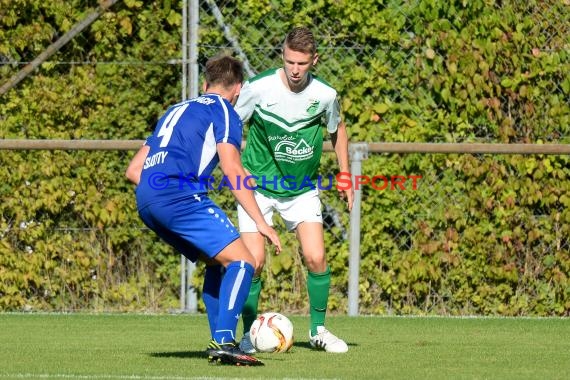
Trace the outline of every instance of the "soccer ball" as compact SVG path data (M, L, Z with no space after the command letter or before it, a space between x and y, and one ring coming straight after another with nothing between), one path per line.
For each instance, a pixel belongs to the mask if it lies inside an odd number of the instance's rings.
M268 312L258 316L250 328L250 338L253 345L258 352L286 352L293 346L293 326L290 320L285 316L279 313L273 312Z

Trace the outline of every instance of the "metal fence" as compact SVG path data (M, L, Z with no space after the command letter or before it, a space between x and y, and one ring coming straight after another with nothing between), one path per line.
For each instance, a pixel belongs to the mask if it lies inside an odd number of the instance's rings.
M31 48L18 58L0 50L0 75L3 109L8 110L9 90L18 88L20 81L31 79L54 66L92 67L103 76L106 70L125 70L125 83L112 84L118 92L140 80L139 76L150 78L168 70L177 74L182 99L196 94L200 67L205 58L225 48L242 58L249 76L279 64L282 40L287 29L294 24L313 24L322 60L315 71L340 90L341 97L362 90L361 99L372 99L379 108L361 109L362 120L350 113L347 121L361 125L370 125L371 133L352 136L354 142L363 141L410 141L412 137L394 129L395 124L412 130L414 125L435 122L426 112L405 107L429 84L420 78L412 84L410 77L397 77L402 73L420 73L417 64L420 55L435 61L449 59L433 45L417 43L422 39L422 28L429 29L431 21L429 1L357 2L332 2L327 12L295 12L294 5L272 1L246 2L203 0L187 0L171 5L174 12L183 18L182 29L176 31L177 54L172 56L155 55L147 60L93 61L86 58L87 54L73 47L64 50L65 41L80 41L96 50L98 45L93 37L100 27L94 20L99 17L116 17L116 25L126 22L113 12L116 1L103 2L98 12L96 1L76 1L69 4L93 16L80 18L76 28L55 31L57 46L30 39L30 44L38 44L43 55ZM512 128L508 142L546 142L550 145L480 145L478 151L473 143L501 144L505 139L504 130L485 120L455 120L445 133L436 132L414 138L440 144L435 149L427 145L378 145L368 154L369 145L352 145L352 174L417 174L422 176L417 191L376 191L369 186L358 192L354 211L348 216L333 192L324 192L326 242L334 245L338 251L349 248L350 276L346 279L348 302L342 303L343 290L331 300L352 315L359 313L359 303L366 303L366 312L387 312L393 300L362 298L361 289L373 290L378 285L358 276L363 269L358 261L362 254L378 254L377 264L381 271L389 272L388 264L396 253L418 250L417 235L424 229L453 234L449 215L466 211L469 193L478 191L479 182L470 183L462 172L447 158L449 154L469 154L475 166L497 158L499 169L488 180L507 181L513 177L521 179L531 172L540 154L555 154L552 165L558 165L565 176L550 179L563 189L554 203L532 208L534 226L521 226L525 229L542 228L554 229L554 239L541 243L537 250L549 253L570 250L566 227L552 222L555 213L566 215L564 197L568 188L567 164L569 124L549 125L550 115L555 108L568 116L569 29L569 5L566 1L516 2L472 2L507 12L519 12L534 21L534 25L521 25L520 32L540 36L541 45L523 54L562 53L557 72L545 74L548 92L566 95L565 103L555 105L552 98L544 97L542 104L537 104L534 118ZM387 24L398 24L398 33L368 40L362 32L339 28L339 17L369 17L368 28L377 28L392 33ZM360 234L361 223L370 213L390 207L401 220L398 230L393 223L388 227L368 228ZM181 309L196 310L196 302L191 271L182 270ZM443 98L433 99L431 113L441 113L441 124L448 123L453 107ZM445 294L431 294L431 303L426 302L426 312L444 310ZM449 22L449 38L472 31L463 25ZM494 102L510 105L513 101L507 91L487 100L492 108ZM358 87L371 77L383 77L382 86L376 89ZM77 138L112 139L106 132L93 131ZM131 18L132 28L143 29L145 9L141 9L139 17ZM26 131L23 127L19 135L12 130L0 130L2 137L26 138ZM156 36L157 50L164 32L150 25L146 32ZM410 22L411 14L426 14L422 27ZM55 28L46 17L34 23L37 28ZM430 156L431 165L423 167L417 163L422 152ZM361 82L346 79L345 72L362 72ZM322 161L325 168L334 168L333 156L327 153ZM111 112L115 104L111 102L104 104L94 99L103 112ZM441 184L453 176L458 185L451 191ZM115 43L128 45L129 36L117 34ZM566 28L553 28L553 20L567 19ZM140 139L146 136L126 131L123 139ZM525 162L529 173L521 172L514 161ZM66 102L70 94L56 94L55 101ZM25 44L25 36L12 36L14 43ZM122 147L112 142L116 149L134 149L131 141ZM398 106L399 112L386 112L384 108ZM390 173L377 173L380 167L390 168ZM376 246L377 252L361 252L361 246L368 250ZM7 124L7 114L0 117L0 123ZM466 7L463 3L450 2L457 8ZM452 67L454 62L442 62L443 67ZM8 152L2 151L3 158L9 163ZM412 202L419 206L410 211L408 205ZM527 205L517 204L523 214ZM5 139L3 149L12 149ZM342 9L350 6L350 13L342 13ZM464 142L470 145L444 145ZM43 138L58 138L56 133ZM73 149L87 149L73 144ZM458 238L447 239L456 244ZM399 61L398 68L390 65Z

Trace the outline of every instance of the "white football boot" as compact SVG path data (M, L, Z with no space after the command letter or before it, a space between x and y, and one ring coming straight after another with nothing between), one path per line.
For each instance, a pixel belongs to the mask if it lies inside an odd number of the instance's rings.
M310 343L312 347L325 350L326 352L335 353L344 353L348 351L348 347L346 343L341 339L336 336L329 331L323 326L317 326L317 335L311 337L311 333L309 331Z

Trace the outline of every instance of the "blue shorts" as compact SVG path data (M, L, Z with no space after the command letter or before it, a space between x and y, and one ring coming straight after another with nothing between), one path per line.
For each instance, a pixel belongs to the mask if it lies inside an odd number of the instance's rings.
M180 200L174 202L170 201L151 203L139 210L139 214L144 223L166 242L172 246L192 262L196 262L201 254L209 258L213 258L228 245L241 236L223 211L210 199L204 195L195 198Z

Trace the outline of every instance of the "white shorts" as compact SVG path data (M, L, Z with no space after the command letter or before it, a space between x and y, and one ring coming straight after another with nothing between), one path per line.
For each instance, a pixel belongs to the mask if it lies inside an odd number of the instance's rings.
M256 191L254 192L257 203L267 223L273 227L272 219L274 210L278 212L283 219L287 229L290 231L295 229L300 222L314 222L323 223L322 214L322 205L319 196L318 189L315 189L294 197L272 198L264 195ZM256 224L246 212L241 205L238 204L238 220L240 232L257 232Z

